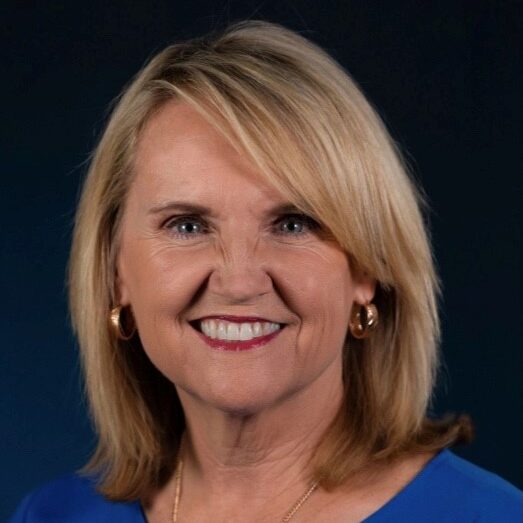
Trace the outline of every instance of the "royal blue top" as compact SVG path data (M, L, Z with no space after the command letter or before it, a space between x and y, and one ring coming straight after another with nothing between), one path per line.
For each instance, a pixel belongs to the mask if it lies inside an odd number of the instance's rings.
M361 523L382 523L389 522L412 523L480 523L521 523L523 519L523 492L502 478L461 458L448 449L444 449L432 458L410 483L383 506ZM8 523L147 523L140 502L110 502L95 491L93 480L70 474L39 487L24 498Z

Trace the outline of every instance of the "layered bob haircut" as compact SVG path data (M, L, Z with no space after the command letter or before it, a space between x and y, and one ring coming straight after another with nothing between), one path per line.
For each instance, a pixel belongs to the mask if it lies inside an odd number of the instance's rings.
M299 34L274 23L252 20L237 22L219 32L171 45L152 58L121 93L91 160L77 212L69 269L69 289L72 323L79 342L86 392L98 440L96 451L79 473L97 475L99 491L111 500L132 500L144 497L152 489L162 485L173 471L182 433L185 429L183 412L174 387L149 361L137 336L128 342L117 339L108 323L109 310L116 305L115 268L121 215L133 172L133 160L142 127L169 100L189 104L198 111L259 169L260 174L292 203L323 225L345 251L352 266L365 271L377 281L375 301L381 320L370 338L358 340L347 334L344 350L344 403L322 439L310 463L310 476L328 490L338 487L370 462L386 462L406 452L434 451L472 438L470 420L465 416L435 420L428 417L439 361L438 281L424 220L425 199L413 180L400 153L381 120L347 72L321 48Z

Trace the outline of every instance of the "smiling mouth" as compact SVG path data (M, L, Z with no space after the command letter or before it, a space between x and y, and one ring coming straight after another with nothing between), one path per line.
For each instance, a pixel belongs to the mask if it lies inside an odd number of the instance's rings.
M200 320L195 320L187 322L194 329L199 337L209 346L213 349L223 351L234 351L232 352L244 351L257 348L267 344L274 338L278 336L286 326L288 324L277 324L281 327L275 331L265 335L252 338L248 340L232 340L211 338L204 333L200 327Z

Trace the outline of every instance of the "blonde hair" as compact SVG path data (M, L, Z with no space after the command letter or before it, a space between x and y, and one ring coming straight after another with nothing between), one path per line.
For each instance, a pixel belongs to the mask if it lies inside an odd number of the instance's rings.
M149 117L172 99L190 104L258 167L263 176L295 205L322 223L346 252L352 264L375 278L378 282L375 300L380 316L379 326L369 339L358 340L347 334L344 356L345 403L319 444L311 465L311 473L326 489L336 488L371 461L384 462L406 452L436 450L471 437L468 417L431 420L427 416L438 368L438 306L439 284L423 219L424 197L412 180L399 151L380 118L345 70L325 51L297 33L273 23L254 20L238 22L217 33L168 46L149 61L121 95L92 158L78 208L69 268L70 306L73 325L78 338L90 410L99 439L97 449L81 473L100 473L99 489L108 499L135 500L164 483L172 472L185 419L174 386L148 360L137 336L129 343L117 339L108 324L109 311L115 304L114 279L120 217L133 170L133 158L140 132Z

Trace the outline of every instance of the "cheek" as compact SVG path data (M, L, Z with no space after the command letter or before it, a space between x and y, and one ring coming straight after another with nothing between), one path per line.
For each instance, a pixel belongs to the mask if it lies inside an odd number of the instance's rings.
M198 264L194 264L194 257L187 253L175 252L173 248L159 246L155 248L137 245L125 251L126 259L124 275L128 285L130 298L133 308L137 311L161 313L168 310L172 316L182 304L188 302L192 288L198 284L201 273L198 269Z
M128 246L122 253L122 272L142 343L147 353L153 359L153 354L165 352L166 341L174 335L178 336L187 329L183 315L188 305L194 297L204 277L204 269L199 265L194 263L194 258L183 253L174 253L172 248L151 249L139 244Z
M350 310L354 297L354 288L350 271L344 257L339 256L329 258L328 262L324 259L318 261L317 257L307 260L301 259L301 270L294 273L293 278L294 299L294 310L300 317L301 323L297 340L298 352L303 360L310 363L320 361L327 363L338 356L344 344L347 332Z

